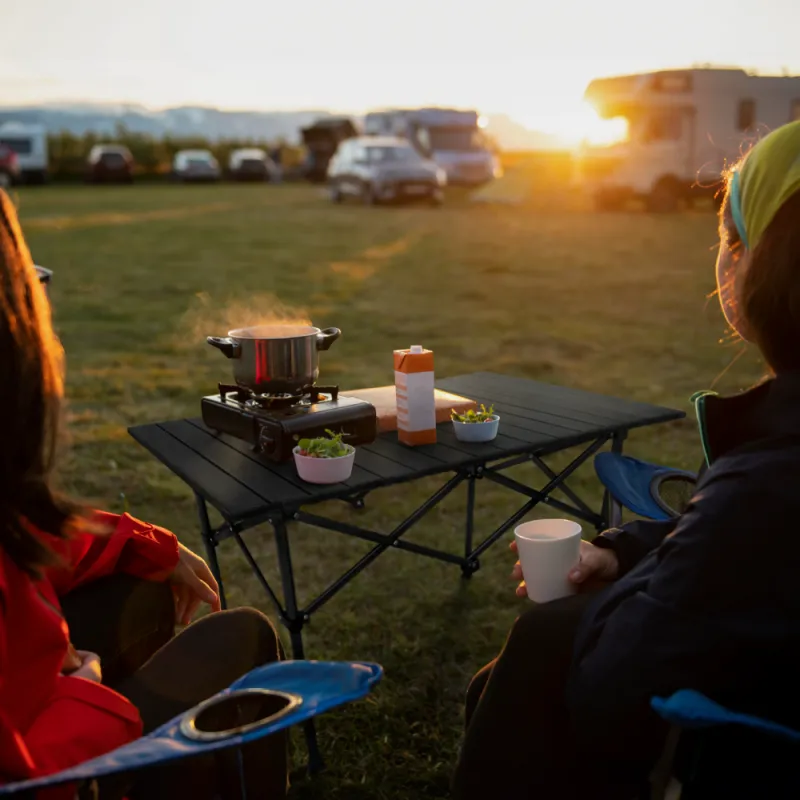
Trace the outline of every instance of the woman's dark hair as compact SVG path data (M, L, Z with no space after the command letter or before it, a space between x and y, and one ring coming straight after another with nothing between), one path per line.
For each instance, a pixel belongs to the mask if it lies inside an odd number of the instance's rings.
M739 289L737 300L741 314L747 325L748 335L760 349L769 365L776 373L800 369L800 191L794 194L781 206L751 253L749 266ZM734 250L741 245L730 215L729 202L727 197L721 211L721 226L730 246Z
M59 437L60 408L63 391L62 348L52 329L49 304L21 232L15 209L7 195L0 189L0 417L4 422L3 440L0 446L0 547L18 567L36 578L42 567L57 561L46 542L47 535L65 539L78 519L79 507L52 491L51 480Z

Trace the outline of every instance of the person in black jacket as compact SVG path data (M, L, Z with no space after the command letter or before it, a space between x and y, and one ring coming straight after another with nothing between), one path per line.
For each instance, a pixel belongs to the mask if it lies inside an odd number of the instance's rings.
M651 709L650 700L686 687L698 690L726 706L800 729L800 696L795 687L800 674L800 124L781 127L759 142L730 173L720 217L721 241L717 267L720 302L731 327L759 348L775 377L744 393L725 399L706 393L696 401L707 465L690 504L679 518L668 522L635 521L582 544L581 561L569 577L584 590L575 596L531 608L518 618L499 657L476 675L467 693L467 730L453 781L453 796L459 800L506 798L637 798L664 746L668 728ZM743 797L744 774L765 772L773 787L752 797L800 797L764 762L766 748L743 729L724 734L724 758L715 764L731 778L725 797Z

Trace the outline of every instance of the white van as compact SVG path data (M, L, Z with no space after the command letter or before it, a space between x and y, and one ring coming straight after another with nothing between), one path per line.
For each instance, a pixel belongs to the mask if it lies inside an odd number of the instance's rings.
M0 123L0 144L6 146L16 154L22 180L27 183L45 183L48 176L48 157L47 132L45 126L13 122Z
M578 157L578 180L593 197L598 208L609 210L622 205L629 198L642 198L651 211L672 211L696 197L715 193L719 188L722 174L759 135L800 118L800 76L760 76L737 69L700 68L649 73L593 80L584 95L603 118L625 118L628 128L626 140L609 147L585 147Z
M448 185L475 187L488 183L502 174L499 160L482 128L483 121L477 111L442 108L421 108L374 111L367 114L364 123L365 134L369 136L395 136L406 139L426 158L431 159L446 172Z

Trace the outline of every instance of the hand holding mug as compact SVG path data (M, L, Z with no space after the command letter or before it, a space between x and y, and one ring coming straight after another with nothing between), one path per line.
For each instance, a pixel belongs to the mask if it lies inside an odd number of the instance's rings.
M570 582L578 587L589 588L597 584L613 581L618 577L619 562L616 555L611 549L598 547L588 542L582 540L580 544L579 561L569 572L567 577ZM520 562L516 561L511 577L519 583L515 590L518 597L527 597L527 591ZM517 542L513 541L510 546L511 551L518 555Z

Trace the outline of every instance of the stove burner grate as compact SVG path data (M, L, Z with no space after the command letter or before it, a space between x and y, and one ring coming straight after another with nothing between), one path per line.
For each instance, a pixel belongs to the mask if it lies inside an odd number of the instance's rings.
M338 396L338 386L309 386L293 393L278 393L274 394L256 393L250 388L237 385L225 384L218 384L220 399L224 401L228 395L233 395L237 401L244 404L256 406L265 410L275 410L289 408L296 405L317 403L329 396L331 400L336 400Z

